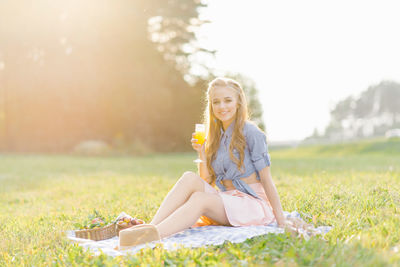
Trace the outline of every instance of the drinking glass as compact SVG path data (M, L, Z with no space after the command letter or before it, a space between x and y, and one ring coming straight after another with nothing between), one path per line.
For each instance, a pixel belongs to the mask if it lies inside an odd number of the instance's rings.
M195 127L195 134L194 138L198 140L196 143L197 144L203 145L203 144L205 140L205 134L206 136L205 129L205 125L203 124L196 124ZM193 161L196 163L200 163L204 161L199 158Z

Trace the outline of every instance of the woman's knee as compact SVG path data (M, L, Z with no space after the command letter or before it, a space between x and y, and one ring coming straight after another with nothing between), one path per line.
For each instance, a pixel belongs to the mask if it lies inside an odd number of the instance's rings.
M185 171L182 175L181 177L192 177L196 175L197 174L192 171Z
M191 185L195 185L198 187L202 186L203 185L201 177L195 173L191 171L187 171L183 173L183 174L180 178L178 182L188 183Z

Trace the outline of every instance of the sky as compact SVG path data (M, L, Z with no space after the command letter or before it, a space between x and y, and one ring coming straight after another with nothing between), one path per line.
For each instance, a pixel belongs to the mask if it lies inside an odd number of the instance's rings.
M254 80L259 91L260 102L263 106L267 137L272 142L301 140L312 134L316 128L321 134L330 121L330 111L337 102L351 95L356 96L369 87L385 79L400 82L400 15L400 1L360 1L356 0L316 1L224 0L209 0L208 7L201 10L200 18L213 21L202 26L197 33L198 42L205 48L217 50L216 60L203 59L203 63L219 72L228 71L239 72Z

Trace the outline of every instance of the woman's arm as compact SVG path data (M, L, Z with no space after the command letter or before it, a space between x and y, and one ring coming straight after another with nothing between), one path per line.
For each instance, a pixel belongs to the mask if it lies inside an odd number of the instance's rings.
M201 145L202 144L197 144L198 139L195 139L195 133L192 133L192 138L191 140L192 146L198 153L198 157L203 161L202 163L198 163L198 172L200 177L208 183L212 182L211 181L211 178L207 168L207 164L205 150L205 144L207 141L207 139L205 139L205 142Z
M284 227L285 225L285 218L277 191L272 179L269 165L268 166L259 171L260 179L267 196L272 208L279 227Z
M208 183L210 183L211 178L209 173L208 171L206 158L204 149L204 145L203 148L198 154L199 154L199 158L204 162L198 163L198 168L199 176Z

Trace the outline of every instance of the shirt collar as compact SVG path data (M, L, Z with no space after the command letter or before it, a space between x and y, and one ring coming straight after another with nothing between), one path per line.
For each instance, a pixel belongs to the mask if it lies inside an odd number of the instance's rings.
M221 125L220 132L221 130L221 135L223 135L225 133L227 137L228 136L231 136L235 125L235 119L229 126L225 132L224 132L223 128Z

